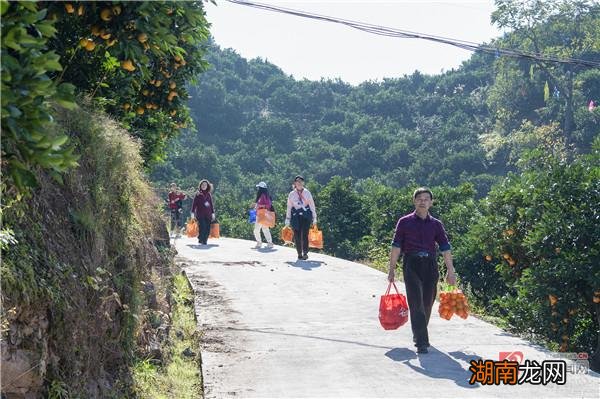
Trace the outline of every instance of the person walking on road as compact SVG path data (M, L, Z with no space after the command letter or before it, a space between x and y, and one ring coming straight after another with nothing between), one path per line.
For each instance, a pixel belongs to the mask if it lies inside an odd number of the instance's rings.
M439 278L439 273L436 258L436 243L443 257L447 270L446 282L454 286L456 280L451 251L451 246L442 222L429 214L429 210L433 203L433 193L427 188L423 187L416 190L413 195L413 202L415 206L415 211L400 218L397 223L391 249L388 279L392 283L395 279L395 271L398 258L402 255L403 274L405 283L414 343L417 348L417 353L427 353L429 345L428 324L437 292L437 285Z
M254 207L255 210L265 209L271 212L274 212L273 202L271 197L268 191L267 185L263 180L256 185L257 191ZM271 235L270 228L259 223L257 218L257 221L255 222L254 235L256 240L256 244L255 248L262 248L261 230L264 235L267 242L267 248L273 248L272 236Z
M307 260L309 247L308 237L310 226L317 223L317 216L315 204L312 195L308 189L304 188L304 178L299 175L294 178L294 188L288 195L285 225L287 226L291 225L294 232L294 240L298 256L298 260Z
M211 222L215 220L215 213L212 195L213 185L206 179L200 181L198 190L193 201L191 212L193 217L197 220L199 227L198 241L200 244L207 245L207 241L210 233L210 228Z
M170 226L171 236L175 232L177 238L181 236L180 231L182 227L182 220L181 216L183 212L183 206L182 202L188 197L184 193L180 191L175 183L171 183L170 188L168 195L168 206L170 211L171 221Z

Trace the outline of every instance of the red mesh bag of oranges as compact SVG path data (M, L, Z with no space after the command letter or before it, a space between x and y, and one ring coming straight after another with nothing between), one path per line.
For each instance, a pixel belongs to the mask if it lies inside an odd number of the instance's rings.
M468 318L469 308L467 299L462 291L454 286L445 286L439 294L440 299L439 314L443 319L450 320L453 315L455 314L463 319Z

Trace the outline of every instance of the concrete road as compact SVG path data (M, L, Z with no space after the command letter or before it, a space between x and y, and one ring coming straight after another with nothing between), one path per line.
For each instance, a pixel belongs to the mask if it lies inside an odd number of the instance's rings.
M363 265L313 253L308 261L296 261L295 249L283 248L252 250L253 242L233 239L210 240L207 247L199 247L194 239L177 239L175 244L196 294L196 310L200 328L203 332L202 351L204 385L206 398L239 397L250 398L333 397L339 398L362 397L530 398L600 398L600 379L597 373L582 374L566 373L566 385L470 385L469 360L480 359L498 360L499 351L522 352L525 358L539 361L553 358L541 348L511 335L492 325L471 316L466 320L454 317L449 322L440 318L435 307L430 324L430 354L420 355L415 354L409 323L395 331L383 331L378 322L379 300L387 285L385 274Z

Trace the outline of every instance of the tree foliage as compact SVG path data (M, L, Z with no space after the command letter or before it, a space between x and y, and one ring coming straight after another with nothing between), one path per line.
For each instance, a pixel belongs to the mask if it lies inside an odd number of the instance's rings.
M31 168L42 167L51 171L55 177L76 164L76 157L67 142L67 136L61 132L49 133L52 120L53 104L74 109L73 95L74 87L66 83L59 83L51 79L51 73L63 70L58 55L47 43L56 33L53 23L46 18L47 13L45 9L40 10L34 2L0 2L2 18L2 40L1 47L2 69L1 77L2 103L2 169L4 177L2 191L13 198L27 192L27 187L36 186L36 178Z
M458 270L464 282L470 285L477 299L488 306L488 311L505 316L515 330L539 335L555 343L561 351L583 350L591 353L595 351L598 363L598 334L600 315L600 270L597 266L597 259L600 253L600 232L597 227L600 216L597 204L600 203L600 139L596 139L593 151L569 161L539 149L533 150L524 156L528 161L518 174L511 174L495 187L481 204L481 214L473 225L457 255L460 260Z
M534 120L541 124L547 124L553 121L560 121L566 140L588 149L592 141L591 133L597 134L598 130L590 132L586 122L578 117L587 115L577 112L580 104L586 104L594 98L580 88L587 77L588 69L571 63L552 63L536 60L508 60L503 58L496 61L496 66L502 74L503 79L498 79L492 88L491 104L498 117L497 127L506 131L517 128L523 119ZM501 47L516 48L543 55L561 58L577 58L596 62L600 61L600 29L599 18L600 6L597 2L586 0L562 0L547 2L538 0L523 2L511 0L496 0L497 9L492 15L492 21L501 28L509 29L511 33L498 40L496 44Z
M47 2L48 16L55 21L57 32L51 43L61 57L65 69L56 78L74 84L80 92L99 99L106 111L127 125L133 135L140 138L143 144L143 156L147 163L161 158L167 141L176 135L179 129L190 123L188 111L186 105L188 95L186 83L196 78L208 66L203 59L203 43L208 37L208 27L201 2L174 2L160 1L128 2L115 1L95 2Z
M166 143L183 127L191 123L187 106L187 82L196 78L208 66L203 58L203 43L208 37L208 28L201 2L123 2L119 1L89 2L10 2L3 0L1 4L2 20L2 171L10 179L3 181L3 192L17 198L35 185L34 168L39 167L51 171L58 180L61 173L77 164L67 134L51 133L53 106L75 108L76 96L94 98L96 106L104 109L127 128L131 134L141 140L144 159L149 164L163 156Z

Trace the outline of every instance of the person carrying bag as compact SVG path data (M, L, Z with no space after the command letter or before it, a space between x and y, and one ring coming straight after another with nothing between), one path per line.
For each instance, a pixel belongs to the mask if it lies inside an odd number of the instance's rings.
M267 242L267 248L273 248L272 235L271 237L270 227L274 227L275 223L275 214L272 199L268 191L267 184L262 181L256 185L257 189L256 201L254 208L256 211L256 218L254 232L256 243L255 248L258 249L262 247L261 230L264 235Z
M294 189L288 195L286 216L285 225L289 227L290 223L294 233L294 240L298 256L298 260L307 260L309 248L309 230L312 224L317 224L317 218L316 207L312 195L308 189L304 188L304 178L299 175L294 178Z
M180 230L182 226L182 222L181 218L183 211L182 207L182 203L187 197L184 193L179 190L176 183L172 183L168 195L167 201L170 212L170 217L171 221L170 228L170 235L177 238L181 237Z
M213 185L207 180L202 180L199 184L198 190L194 199L191 211L193 216L197 221L199 228L198 242L201 244L206 245L210 234L211 222L215 220L215 212L213 202L212 194Z

